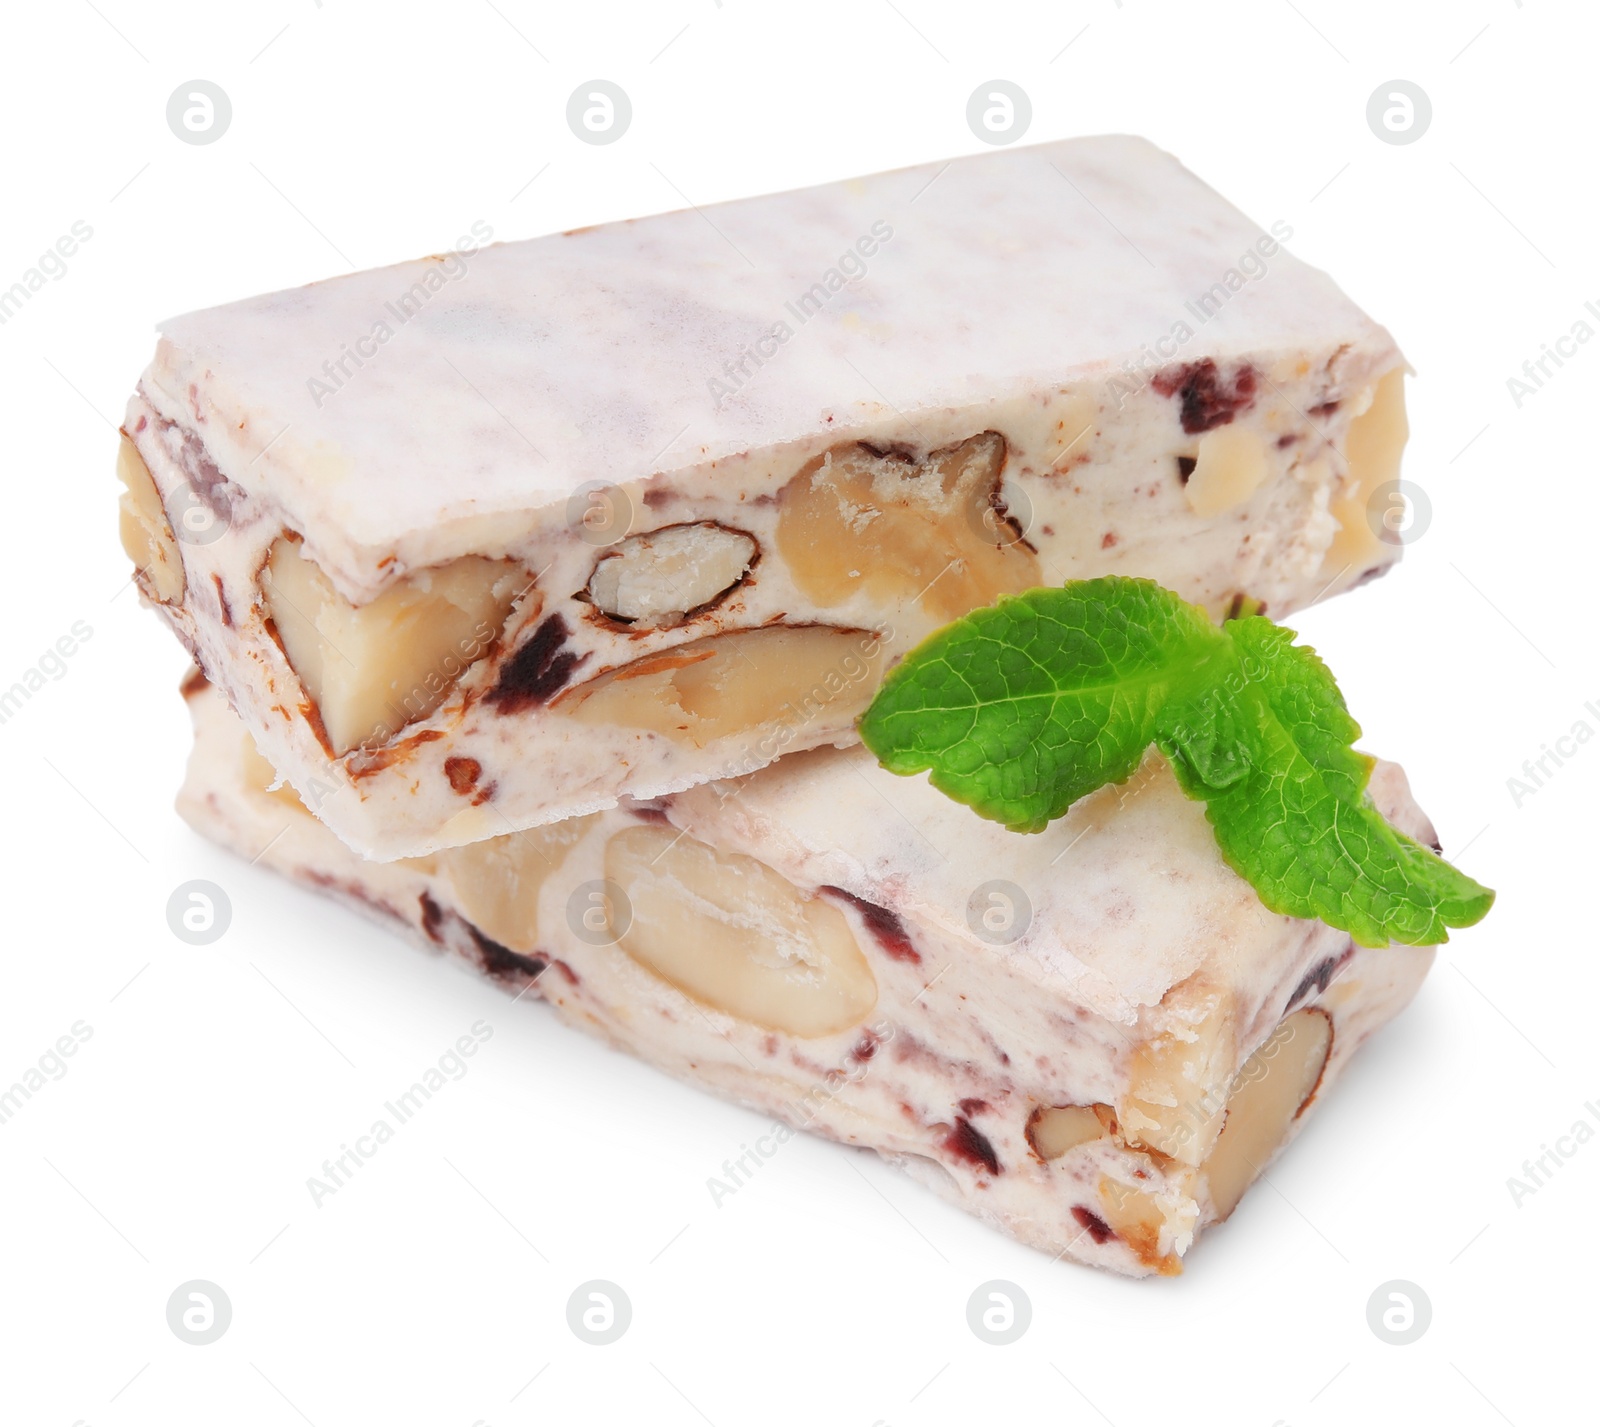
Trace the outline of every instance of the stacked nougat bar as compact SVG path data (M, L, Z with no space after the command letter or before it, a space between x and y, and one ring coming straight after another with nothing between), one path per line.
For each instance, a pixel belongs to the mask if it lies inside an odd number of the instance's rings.
M877 1150L964 1207L1050 1252L1131 1274L1174 1272L1201 1226L1224 1218L1369 1034L1406 1004L1429 966L1431 949L1362 949L1328 926L1272 914L1222 861L1203 815L1154 753L1134 780L1083 800L1041 836L1014 834L875 764L854 729L887 670L930 631L1009 592L1112 572L1150 577L1221 616L1251 600L1277 616L1381 572L1399 553L1367 506L1397 471L1405 435L1400 354L1386 332L1168 156L1135 138L1068 141L526 242L472 248L171 320L129 409L122 447L123 533L140 588L197 660L186 691L197 739L179 809L206 836L409 929L663 1068L803 1128ZM1380 763L1371 792L1388 819L1424 843L1434 838L1397 768Z

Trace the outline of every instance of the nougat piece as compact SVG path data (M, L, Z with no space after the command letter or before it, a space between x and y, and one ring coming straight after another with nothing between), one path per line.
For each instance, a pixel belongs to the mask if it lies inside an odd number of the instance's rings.
M1008 150L811 189L515 243L479 247L487 229L450 253L169 320L126 415L127 543L143 588L291 781L348 844L371 858L415 855L753 770L786 752L855 741L854 723L890 664L921 637L968 610L1033 586L1114 573L1150 577L1220 614L1251 598L1276 617L1384 570L1399 552L1372 498L1396 472L1405 435L1402 358L1389 334L1281 246L1285 224L1265 233L1163 152L1136 138L1093 138Z
M188 689L197 740L178 808L205 836L458 955L509 987L545 998L562 1018L692 1083L773 1116L779 1138L801 1128L876 1151L967 1210L1047 1252L1130 1275L1175 1274L1199 1230L1228 1216L1250 1183L1293 1136L1363 1042L1408 1002L1432 962L1432 948L1360 949L1328 926L1271 914L1220 858L1200 805L1182 798L1166 765L1154 756L1134 781L1084 800L1043 835L1010 834L915 781L885 774L861 748L810 750L748 776L411 859L363 861L306 811L214 689L197 676ZM1434 836L1395 765L1379 763L1370 784L1378 806L1397 826L1428 842ZM740 1182L734 1169L707 1182L714 1200Z

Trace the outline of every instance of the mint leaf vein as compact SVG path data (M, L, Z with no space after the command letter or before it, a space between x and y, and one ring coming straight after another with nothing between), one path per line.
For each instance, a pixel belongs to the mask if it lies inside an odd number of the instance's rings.
M1217 628L1203 611L1151 581L1110 577L1031 591L970 614L925 640L893 671L861 720L861 737L887 770L903 775L928 772L935 788L1019 833L1040 831L1083 796L1131 776L1153 743L1167 757L1185 794L1203 802L1222 855L1273 912L1321 920L1368 946L1444 943L1448 928L1470 926L1488 913L1494 894L1384 821L1365 792L1374 761L1351 746L1361 734L1324 662L1289 631L1254 613Z

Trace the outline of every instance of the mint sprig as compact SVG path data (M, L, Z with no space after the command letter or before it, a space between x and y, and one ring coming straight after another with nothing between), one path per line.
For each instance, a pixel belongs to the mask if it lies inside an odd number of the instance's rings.
M1374 760L1351 747L1361 733L1325 664L1290 631L1254 613L1217 627L1203 611L1152 581L1109 577L1031 591L969 614L924 641L893 671L860 721L862 739L886 768L900 775L928 772L935 788L1015 831L1038 832L1081 797L1131 776L1153 742L1168 759L1185 794L1203 802L1223 856L1273 912L1325 921L1364 945L1444 943L1448 928L1470 926L1487 914L1495 894L1388 824L1365 793Z

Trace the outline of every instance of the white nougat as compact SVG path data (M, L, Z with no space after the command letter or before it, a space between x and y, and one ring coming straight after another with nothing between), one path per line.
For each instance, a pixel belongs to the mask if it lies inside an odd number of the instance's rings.
M856 722L888 668L922 637L969 610L1032 587L1110 574L1150 577L1218 615L1252 601L1276 617L1384 571L1401 552L1379 497L1397 473L1405 435L1402 356L1388 333L1285 247L1286 225L1265 232L1162 151L1134 137L1065 140L534 240L489 244L486 229L452 252L170 319L125 415L123 539L144 592L297 789L344 788L316 811L356 852L378 859L420 855L754 770L789 752L854 743Z
M196 675L186 689L197 738L179 809L206 836L545 999L563 1019L694 1083L800 1128L877 1151L970 1212L1050 1253L1130 1275L1175 1274L1199 1230L1227 1216L1266 1163L1294 1136L1366 1039L1407 1004L1432 962L1432 948L1363 949L1325 925L1271 914L1221 859L1200 805L1185 799L1157 756L1127 785L1084 799L1042 835L1012 834L944 798L920 779L895 779L859 748L798 753L750 776L417 858L373 863L354 854L284 788L217 691ZM1414 837L1433 840L1397 766L1378 763L1370 788L1380 812Z

